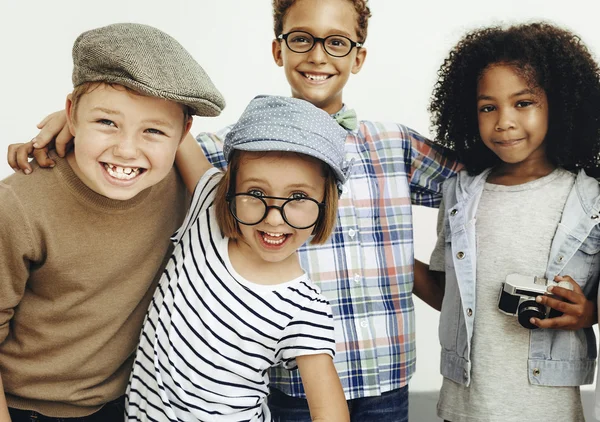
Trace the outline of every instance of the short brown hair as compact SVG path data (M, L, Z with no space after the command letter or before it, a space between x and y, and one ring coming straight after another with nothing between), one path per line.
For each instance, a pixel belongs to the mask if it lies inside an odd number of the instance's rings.
M358 42L363 43L366 41L368 26L368 21L371 16L371 13L366 0L345 0L352 4L357 14L357 23L356 30L358 37ZM273 0L273 13L275 38L283 33L283 22L289 8L295 4L296 0Z
M218 226L224 236L233 239L237 239L241 238L241 232L239 228L239 224L232 215L229 209L229 204L226 198L228 194L235 186L235 179L244 153L239 151L233 151L230 161L225 173L218 186L215 199L215 209ZM323 197L324 210L321 214L313 230L311 244L322 244L326 242L337 222L338 195L337 184L337 180L332 170L323 162L325 181L324 199Z
M71 99L72 107L71 105L72 118L75 119L76 110L79 102L82 96L98 88L99 86L104 84L116 89L122 89L135 95L146 96L146 95L126 86L114 83L105 82L99 81L101 82L86 82L74 88L71 94ZM184 126L189 119L192 118L192 110L187 105L181 104L184 115Z

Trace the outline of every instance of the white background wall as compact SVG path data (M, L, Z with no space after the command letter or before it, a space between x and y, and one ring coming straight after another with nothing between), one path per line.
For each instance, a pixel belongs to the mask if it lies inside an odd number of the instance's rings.
M227 99L227 108L219 118L196 118L192 133L215 130L235 121L251 98L258 93L287 95L289 90L282 70L274 64L271 55L272 25L270 0L105 0L92 2L84 0L1 0L0 5L0 82L1 90L0 113L0 179L12 172L3 158L9 143L29 141L36 133L35 125L47 114L63 107L65 97L71 88L71 49L73 41L83 31L111 23L130 21L156 26L179 40L203 66ZM438 68L447 52L466 30L483 25L545 19L563 25L579 34L596 55L600 55L600 33L596 14L591 9L599 0L507 0L494 2L477 0L419 0L415 1L371 0L372 17L367 41L368 57L361 73L352 77L347 87L344 99L363 119L396 121L410 126L424 134L429 134L429 119L426 109ZM411 383L412 391L438 389L441 381L439 374L439 345L437 341L437 314L416 299L417 322L418 371ZM436 211L418 208L415 213L416 257L427 261L434 244Z

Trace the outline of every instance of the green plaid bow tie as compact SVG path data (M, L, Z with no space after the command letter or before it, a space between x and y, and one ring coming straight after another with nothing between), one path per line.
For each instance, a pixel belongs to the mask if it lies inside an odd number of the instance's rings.
M357 128L358 124L356 113L354 109L347 109L333 116L336 121L344 128L348 130L353 131Z

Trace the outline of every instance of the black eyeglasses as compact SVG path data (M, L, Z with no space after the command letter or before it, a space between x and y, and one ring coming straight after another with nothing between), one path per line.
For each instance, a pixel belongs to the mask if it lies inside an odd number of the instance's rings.
M362 43L352 41L352 40L347 37L340 35L331 35L324 38L315 37L310 33L303 31L293 31L286 34L280 34L277 38L285 41L288 48L292 51L298 53L305 53L311 51L317 42L321 43L326 53L334 57L343 57L348 55L354 47L358 48L362 47Z
M235 219L240 223L246 225L254 225L258 224L266 218L270 209L274 208L279 210L284 221L290 226L297 229L305 229L314 226L318 221L325 203L320 203L311 197L289 198L269 196L260 196L248 193L238 193L236 194L228 194L226 199L229 204L229 209ZM267 205L266 199L280 200L285 202L280 206L272 205Z

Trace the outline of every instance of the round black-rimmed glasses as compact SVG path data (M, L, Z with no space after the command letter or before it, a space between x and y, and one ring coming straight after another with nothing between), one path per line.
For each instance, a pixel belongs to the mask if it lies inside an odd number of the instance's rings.
M294 198L289 198L269 196L259 196L247 193L237 193L236 195L228 194L226 199L229 204L229 209L233 216L239 223L250 226L258 224L265 219L271 209L274 208L280 212L284 221L290 226L297 229L306 229L315 225L318 221L324 204L310 197ZM267 205L266 199L285 201L280 206L272 205Z
M326 53L334 57L344 57L348 55L354 47L358 48L362 47L362 43L353 41L346 36L338 35L331 35L324 38L315 37L310 33L303 31L293 31L285 34L280 34L277 38L285 41L288 48L292 51L298 53L305 53L311 51L317 42L321 43Z

